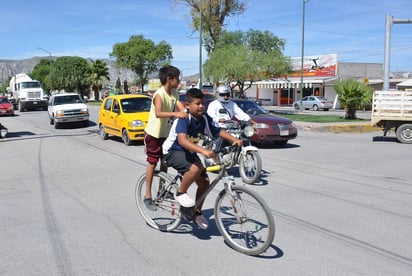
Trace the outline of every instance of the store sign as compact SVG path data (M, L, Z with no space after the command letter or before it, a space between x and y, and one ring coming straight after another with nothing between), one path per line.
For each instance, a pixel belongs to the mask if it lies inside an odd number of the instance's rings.
M336 76L337 74L337 54L327 54L325 55L309 56L305 56L303 60L303 66L304 70L303 75L305 77ZM289 77L301 77L301 71L302 61L301 57L299 58L292 58L291 60L293 69L293 73Z

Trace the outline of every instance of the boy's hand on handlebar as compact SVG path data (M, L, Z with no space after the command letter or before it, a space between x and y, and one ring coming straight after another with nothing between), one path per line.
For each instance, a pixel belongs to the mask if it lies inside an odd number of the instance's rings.
M211 150L207 150L205 148L201 154L208 158L214 157L215 156L215 152Z
M239 139L236 139L232 144L232 146L242 147L243 143L243 141Z

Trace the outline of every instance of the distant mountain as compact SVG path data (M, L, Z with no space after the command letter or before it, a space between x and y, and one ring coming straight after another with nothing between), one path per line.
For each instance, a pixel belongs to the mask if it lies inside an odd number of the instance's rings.
M31 72L35 66L39 63L41 59L45 59L45 57L33 57L33 58L18 60L0 60L0 83L4 83L7 79L18 73L25 73L27 74ZM114 64L113 60L106 59L102 59L106 63L109 68L110 84L115 85L118 76L123 84L124 79L130 82L134 81L136 74L132 71L128 69L124 68L117 68ZM197 75L192 76L184 76L184 80L194 80L198 79ZM157 72L150 77L153 78L157 78ZM52 60L57 58L52 56ZM91 60L90 58L86 60Z

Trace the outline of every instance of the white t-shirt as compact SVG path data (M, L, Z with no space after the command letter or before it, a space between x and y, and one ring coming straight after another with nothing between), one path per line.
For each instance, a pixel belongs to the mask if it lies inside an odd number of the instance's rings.
M239 120L244 121L248 121L252 118L247 114L240 108L238 106L235 102L231 100L227 103L223 103L218 100L213 100L209 105L207 110L207 114L212 118L213 122L214 125L222 128L226 127L224 123L219 123L219 119L231 120L234 116L235 117Z

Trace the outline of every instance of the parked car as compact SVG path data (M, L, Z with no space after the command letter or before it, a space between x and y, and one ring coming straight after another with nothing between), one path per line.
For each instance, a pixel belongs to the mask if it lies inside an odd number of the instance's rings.
M48 113L51 126L52 124L57 129L61 124L66 123L81 122L85 127L89 126L89 112L88 107L81 96L76 93L64 93L62 94L56 94L51 96L48 103Z
M253 101L242 99L232 99L237 105L253 119L256 123L254 127L255 129L255 134L251 138L251 142L262 144L266 142L272 142L276 144L286 144L288 141L296 138L298 133L297 129L293 121L287 118L271 114ZM206 111L208 104L214 99L207 99L205 101Z
M303 98L302 99L302 109L312 109L316 111L320 109L327 111L331 108L333 107L333 102L324 97L316 96L307 96ZM300 110L300 100L296 100L293 104L294 109L296 110Z
M141 94L124 94L122 95L117 95L106 97L103 102L100 108L99 115L98 126L100 131L100 135L103 140L107 139L110 134L121 138L125 145L129 146L135 141L140 141L144 140L144 130L149 117L151 103L151 99L149 96Z
M183 103L185 103L186 99L186 92L183 92L179 94L179 101ZM204 93L204 98L205 100L210 99L215 99L213 94L211 93Z
M14 106L12 102L10 101L9 100L7 96L0 96L0 115L7 115L14 116Z

